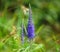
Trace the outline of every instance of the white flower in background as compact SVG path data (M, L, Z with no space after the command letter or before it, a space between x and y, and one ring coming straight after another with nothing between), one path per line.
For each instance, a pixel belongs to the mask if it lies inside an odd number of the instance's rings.
M24 7L26 6L21 6L21 7L23 11L24 15L28 15L29 13L29 8Z

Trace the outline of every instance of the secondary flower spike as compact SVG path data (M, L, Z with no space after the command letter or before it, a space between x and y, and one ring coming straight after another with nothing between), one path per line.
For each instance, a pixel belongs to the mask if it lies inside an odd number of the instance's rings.
M29 39L33 39L35 35L34 29L34 25L32 19L32 13L30 3L29 6L29 14L28 25L27 29L28 37Z
M24 42L24 25L22 23L22 31L21 40L23 44Z

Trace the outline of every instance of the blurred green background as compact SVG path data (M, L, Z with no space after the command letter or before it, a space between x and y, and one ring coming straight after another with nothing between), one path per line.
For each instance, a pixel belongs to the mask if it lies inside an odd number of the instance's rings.
M60 52L60 0L0 0L0 52ZM27 20L28 22L28 17L29 13L28 15L29 9L29 3L30 3L32 11L32 16L35 27L35 37L33 42L32 40L30 44L28 41L28 39L25 35L25 41L23 45L21 42L21 23L24 18L24 27L26 32L27 22L28 24Z

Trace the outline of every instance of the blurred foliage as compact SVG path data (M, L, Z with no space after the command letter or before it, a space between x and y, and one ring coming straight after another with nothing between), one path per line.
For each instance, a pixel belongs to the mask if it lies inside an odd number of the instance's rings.
M60 52L60 0L0 0L0 52ZM28 41L28 39L29 38L25 37L25 42L23 45L21 42L21 23L24 18L24 27L26 32L27 21L28 21L29 3L30 3L32 10L32 14L33 20L35 27L35 31L36 37L35 35L34 42L33 40L30 44Z

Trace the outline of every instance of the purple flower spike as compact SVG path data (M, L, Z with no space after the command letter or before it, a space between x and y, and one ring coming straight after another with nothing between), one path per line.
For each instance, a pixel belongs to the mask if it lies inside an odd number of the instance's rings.
M31 6L29 4L29 14L28 25L27 29L28 37L29 39L33 39L35 35L34 29L34 25L32 21L32 15Z
M21 40L23 44L24 42L24 27L22 23L22 31Z

